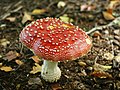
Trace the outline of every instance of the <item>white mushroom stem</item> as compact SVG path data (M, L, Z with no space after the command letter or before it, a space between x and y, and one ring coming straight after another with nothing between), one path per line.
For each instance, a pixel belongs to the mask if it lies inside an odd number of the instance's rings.
M55 62L44 60L44 62L42 66L42 68L41 75L43 79L49 82L56 82L59 78L60 80L61 72L61 71L59 67L58 66L58 62Z

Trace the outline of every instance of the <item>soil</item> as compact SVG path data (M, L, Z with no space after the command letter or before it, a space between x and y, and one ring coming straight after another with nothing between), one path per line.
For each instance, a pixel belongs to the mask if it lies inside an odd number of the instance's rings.
M120 26L112 26L93 32L89 34L92 40L93 44L92 48L91 49L88 54L82 57L81 57L77 60L67 62L67 61L59 63L59 66L62 72L62 74L61 79L54 83L49 83L45 81L41 78L40 72L39 72L35 74L30 74L30 72L35 63L35 61L30 57L34 56L33 52L24 46L23 46L19 40L19 35L22 29L28 24L32 21L38 19L48 17L54 17L58 18L66 13L68 17L73 19L73 24L80 27L87 32L88 31L95 27L108 24L113 21L111 20L106 20L101 12L105 11L110 2L109 0L65 0L66 5L64 7L58 8L58 4L59 0L1 0L0 3L0 59L0 67L4 66L8 66L12 68L12 69L13 70L8 72L4 70L0 70L0 90L120 90L120 30ZM37 8L38 9L47 9L47 11L43 13L39 14L33 15L30 14L32 18L31 20L28 20L24 23L22 23L24 12L31 12ZM114 17L116 18L120 16L119 11L120 13L120 5L118 5L113 9ZM91 8L90 10L85 9L82 11L81 9L85 4ZM24 63L23 65L19 65L14 61L19 60ZM42 65L43 61L39 61L39 65ZM6 44L2 45L4 41ZM119 59L116 59L117 55ZM13 19L12 20L7 18L11 18ZM109 70L107 66L111 67L109 68ZM16 53L18 54L20 55L16 55ZM107 67L107 70L103 70L106 69ZM14 17L15 20L13 20Z

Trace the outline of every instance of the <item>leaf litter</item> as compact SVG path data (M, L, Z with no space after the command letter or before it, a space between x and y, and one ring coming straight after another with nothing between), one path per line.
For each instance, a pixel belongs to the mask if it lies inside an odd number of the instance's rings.
M35 74L39 72L41 72L42 67L38 64L36 62L34 67L33 65L32 71L30 71L31 74Z
M108 90L110 89L119 90L120 85L118 79L120 76L119 71L120 66L119 59L118 57L120 52L119 47L120 43L118 37L120 37L119 30L120 26L119 17L118 18L116 17L120 15L118 11L120 10L119 1L120 0L100 1L98 3L98 0L86 1L72 0L74 1L65 1L65 6L61 4L60 8L57 6L59 2L60 1L44 1L40 2L39 0L32 1L34 0L29 0L28 2L22 1L21 2L21 3L16 2L15 6L12 1L12 4L9 8L6 14L4 11L0 13L1 17L0 18L0 40L5 38L6 40L10 42L5 45L0 45L0 56L1 54L0 63L0 67L4 67L0 71L0 76L1 84L0 88L13 90L14 89L19 89L23 90L27 88L28 90L35 89L33 90L41 89L45 90L45 89L49 90L54 89L69 90L74 89L78 90L80 89L87 90L91 89L96 90L104 89ZM30 20L30 21L46 17L62 17L62 19L66 22L72 22L73 24L78 26L89 32L87 32L91 37L93 42L93 46L90 52L85 56L76 61L67 62L63 62L59 63L59 66L62 72L62 76L61 78L57 83L57 85L46 83L40 76L42 62L38 57L34 56L32 52L25 47L21 48L21 44L19 41L19 34L23 27L26 26L26 22ZM109 53L113 54L113 55L112 59L107 59L104 55L106 52ZM34 81L34 80L30 78L34 78L36 82L28 83L30 79ZM103 84L103 82L97 82L94 80L105 80ZM97 56L98 56L96 65L95 63L94 63L96 55ZM35 85L33 84L38 82L40 82L43 84L39 85L37 84ZM32 15L32 12L37 9L39 9L34 13ZM13 72L11 71L15 70L12 68L18 68ZM107 53L107 58L111 58L110 57ZM108 13L104 15L103 16L103 12ZM94 31L98 31L100 32L95 32L96 34L95 36ZM4 8L7 7L2 4ZM0 10L4 10L1 7ZM9 54L7 54L11 51L13 51ZM16 55L17 52L20 55ZM10 78L15 78L15 80L14 80ZM35 79L38 77L40 79ZM43 10L41 9L45 9L45 11ZM27 13L25 16L25 12ZM22 52L20 52L21 50L22 48ZM110 8L113 7L112 9Z
M5 60L6 60L10 61L16 59L18 57L20 57L20 54L15 51L10 51L5 55L6 56L2 58Z

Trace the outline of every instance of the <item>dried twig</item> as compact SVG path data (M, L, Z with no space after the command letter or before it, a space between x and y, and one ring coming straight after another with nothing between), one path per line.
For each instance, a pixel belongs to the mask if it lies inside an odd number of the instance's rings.
M111 26L116 26L120 27L120 17L117 18L110 23L106 25L100 26L96 26L98 27L93 28L87 32L85 33L90 34L96 31L102 30Z
M59 14L56 15L56 17L58 17L64 14L68 9L68 7L65 7L63 11Z
M20 1L15 4L16 5L10 4L8 7L7 5L6 12L6 13L0 16L0 20L2 20L9 16L10 16L11 13L16 12L22 9L24 7L22 6L21 5L22 1ZM15 9L11 10L14 6Z

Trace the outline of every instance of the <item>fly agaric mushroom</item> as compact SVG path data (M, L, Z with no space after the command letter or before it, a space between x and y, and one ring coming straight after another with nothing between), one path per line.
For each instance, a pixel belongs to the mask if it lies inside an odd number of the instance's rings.
M58 66L57 66L59 61L69 60L73 60L77 59L82 56L86 54L90 49L92 45L92 43L89 37L82 29L75 26L71 24L63 22L60 20L55 18L51 18L47 17L48 18L39 19L26 26L21 32L20 35L20 39L22 43L33 51L34 53L35 54L44 60L42 67L41 75L43 79L49 82L53 82L57 81L60 77L61 76L61 72Z

